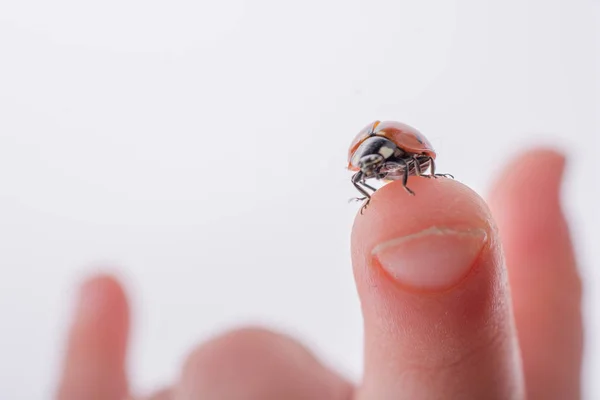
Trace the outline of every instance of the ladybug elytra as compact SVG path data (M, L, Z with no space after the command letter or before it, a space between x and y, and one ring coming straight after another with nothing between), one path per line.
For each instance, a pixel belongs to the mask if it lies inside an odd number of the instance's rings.
M356 188L363 196L358 201L366 200L361 212L369 203L371 196L367 190L376 191L376 189L366 183L366 179L375 179L387 181L401 180L405 189L411 196L415 194L407 185L408 177L412 175L430 178L445 177L453 177L448 174L435 174L435 163L436 153L429 141L416 129L403 123L392 121L375 121L364 128L357 134L350 147L348 155L348 169L355 172L352 178L352 182ZM424 173L429 169L429 174Z

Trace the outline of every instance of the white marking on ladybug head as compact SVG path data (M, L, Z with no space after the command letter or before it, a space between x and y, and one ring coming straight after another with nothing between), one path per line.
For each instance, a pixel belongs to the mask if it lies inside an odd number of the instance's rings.
M382 155L378 154L369 154L361 157L358 164L362 172L369 176L377 167L383 163L384 159Z
M393 155L395 151L395 149L390 147L384 146L383 146L379 149L378 153L384 157L384 159L387 159Z

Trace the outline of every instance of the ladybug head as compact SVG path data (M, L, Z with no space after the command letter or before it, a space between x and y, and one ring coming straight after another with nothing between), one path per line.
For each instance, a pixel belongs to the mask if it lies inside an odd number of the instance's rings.
M372 136L364 141L355 151L351 160L351 164L356 168L360 169L366 177L376 175L380 167L389 159L393 157L398 156L401 151L393 142L386 138L378 136Z
M384 156L378 153L374 153L372 154L368 154L361 157L358 161L358 166L365 176L369 176L376 172L383 163L385 161Z

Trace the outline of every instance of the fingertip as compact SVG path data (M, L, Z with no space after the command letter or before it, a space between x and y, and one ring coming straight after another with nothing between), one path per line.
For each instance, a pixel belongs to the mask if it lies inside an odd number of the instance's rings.
M78 285L80 292L90 287L97 287L115 296L115 298L125 299L127 298L124 278L119 272L112 271L108 268L100 268L95 272L89 273L80 278Z
M566 247L568 232L562 208L562 187L567 160L565 155L556 149L548 148L534 148L523 153L514 158L504 169L495 181L490 192L490 204L494 217L498 224L501 236L507 250L511 253L515 250L520 251L526 251L527 247L537 244L554 242L561 247Z
M79 326L85 326L102 321L110 321L112 329L112 331L127 331L129 323L129 305L125 289L117 277L110 274L102 273L86 278L80 285L76 312L74 318L74 329Z
M487 206L481 197L472 189L456 180L447 178L430 179L419 177L415 177L408 182L408 185L415 195L408 194L401 181L394 181L385 185L374 193L371 201L365 213L356 215L355 227L360 228L362 223L366 220L387 216L401 209L407 210L402 214L410 220L422 217L409 218L417 211L426 209L435 215L443 213L456 202L469 202L476 207L477 216L486 218Z
M79 292L80 298L86 296L91 293L96 293L101 294L106 299L116 303L127 304L127 295L124 286L116 275L107 273L99 273L86 278L79 284Z
M530 159L532 160L536 160L547 163L560 164L564 164L566 157L564 152L557 147L545 146L541 146L539 147L534 147L527 149L514 157L514 161Z
M563 177L567 161L566 155L557 149L546 147L541 147L528 150L518 155L511 160L496 179L492 188L490 197L493 206L502 208L502 203L511 199L517 199L522 196L537 196L530 199L535 203L543 198L542 203L548 203L547 199L555 199L554 205L558 204Z
M379 189L373 196L371 203L363 215L358 214L355 220L352 233L352 252L356 267L370 265L371 258L378 255L381 249L410 241L412 249L417 247L427 256L435 253L424 251L416 240L422 238L430 248L444 246L451 248L459 242L466 245L460 248L473 250L456 257L462 264L456 268L468 268L484 244L492 245L495 237L494 227L488 207L481 197L471 189L457 181L445 178L437 179L415 178L409 184L416 194L412 197L405 190L401 182L393 182ZM461 277L461 273L448 273L457 280ZM400 251L402 255L407 255L408 251Z
M115 274L107 273L98 273L87 277L80 282L80 287L83 289L87 287L101 287L108 291L114 293L118 296L124 296L125 292L122 284L119 278Z

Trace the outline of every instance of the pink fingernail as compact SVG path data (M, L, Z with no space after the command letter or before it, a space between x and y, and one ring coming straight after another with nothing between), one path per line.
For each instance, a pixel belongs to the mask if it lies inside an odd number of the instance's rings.
M372 254L382 267L395 279L401 283L418 288L431 289L449 287L456 283L469 271L487 239L486 230L476 228L464 230L458 230L447 228L432 227L416 233L392 239L378 245L373 249Z

